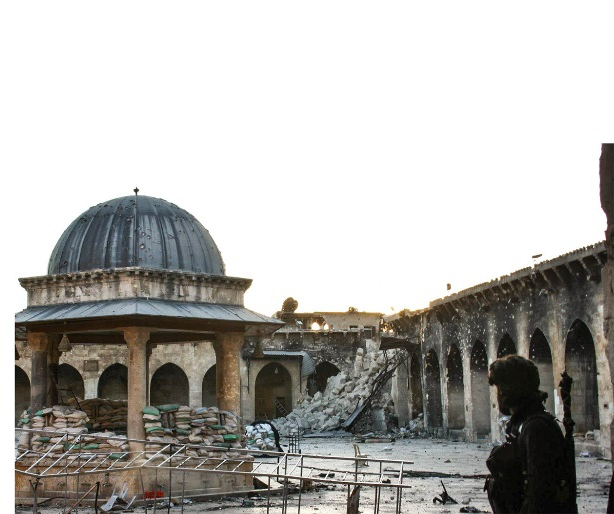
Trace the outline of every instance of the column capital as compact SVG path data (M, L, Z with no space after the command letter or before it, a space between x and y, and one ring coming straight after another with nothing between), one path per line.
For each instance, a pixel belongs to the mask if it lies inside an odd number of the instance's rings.
M122 328L123 333L123 337L126 342L128 347L142 346L144 347L149 339L151 331L147 328L135 327Z
M245 340L245 332L223 332L216 334L212 342L213 346L216 351L222 348L227 348L235 351L239 350L243 347Z
M47 351L49 347L51 342L51 338L49 334L41 332L27 332L27 342L32 351Z

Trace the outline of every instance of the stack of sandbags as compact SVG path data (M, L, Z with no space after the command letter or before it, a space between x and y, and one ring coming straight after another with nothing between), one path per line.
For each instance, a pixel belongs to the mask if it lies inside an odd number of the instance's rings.
M146 438L150 441L150 437L158 437L163 436L165 432L162 426L161 414L159 409L153 406L148 406L143 409L142 410L144 427L145 429Z
M176 404L166 404L155 407L150 406L143 409L143 417L147 440L153 444L148 445L147 449L156 451L170 444L184 444L192 446L187 450L187 456L212 456L224 458L237 456L236 452L232 453L233 448L243 448L244 437L240 433L240 427L237 417L229 411L220 411L215 407L200 407L192 408L188 406Z
M108 431L110 430L114 431L118 430L125 431L127 428L127 400L113 400L98 398L81 400L77 403L80 409L86 412L91 421L92 428ZM73 407L77 405L76 399L72 399L68 402Z
M275 435L271 423L261 422L259 423L254 423L247 426L245 431L247 448L251 450L270 451L277 451L277 445L275 439Z
M78 448L77 437L82 434L87 433L86 425L89 420L86 413L67 406L56 405L52 407L43 408L29 417L29 411L24 411L20 420L20 425L38 431L34 433L22 434L18 444L18 449L23 450L29 449L43 453L51 452L54 456L69 450Z

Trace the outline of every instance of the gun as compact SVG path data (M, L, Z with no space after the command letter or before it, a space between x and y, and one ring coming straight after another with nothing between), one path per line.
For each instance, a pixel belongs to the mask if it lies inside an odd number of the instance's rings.
M577 496L577 487L574 438L573 437L573 428L575 424L571 416L571 391L573 380L565 370L561 375L561 379L559 386L560 393L563 404L563 425L565 429L565 439L567 447L567 454L570 483L570 490L573 500L573 509L574 514L578 514L578 509L576 500Z

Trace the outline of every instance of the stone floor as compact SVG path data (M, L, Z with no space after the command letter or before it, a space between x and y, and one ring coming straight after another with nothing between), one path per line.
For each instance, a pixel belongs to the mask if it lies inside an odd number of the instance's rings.
M406 479L411 486L403 492L401 512L418 514L435 513L443 514L461 512L461 508L475 508L474 512L491 512L486 495L483 491L484 477L487 473L485 460L490 450L490 444L463 443L429 439L402 439L395 442L367 442L359 444L361 453L368 454L370 458L388 460L404 460L414 475L437 473L444 476L418 476ZM612 472L611 461L592 457L577 457L578 505L581 514L606 512L607 492ZM248 499L238 497L227 497L215 500L174 506L170 511L192 513L220 511L230 514L247 512L257 514L282 512L281 496L271 496L268 511L266 496L262 494ZM318 514L346 512L347 488L341 485L315 486L312 490L301 495L300 514ZM309 437L299 441L302 454L349 457L354 455L352 444L353 440L349 437ZM395 512L395 491L384 489L381 495L379 513ZM364 487L360 500L360 513L374 512L374 491ZM458 504L434 504L432 500L443 492L442 480L448 493ZM287 513L299 513L299 494L292 494L288 502ZM50 514L59 512L58 506L41 509L43 513ZM155 509L159 512L170 510L165 504L158 504ZM93 514L93 509L79 508L81 514ZM144 507L136 507L133 512L145 512ZM24 508L16 511L32 512L32 507ZM151 506L147 512L154 512ZM282 437L282 447L286 443Z

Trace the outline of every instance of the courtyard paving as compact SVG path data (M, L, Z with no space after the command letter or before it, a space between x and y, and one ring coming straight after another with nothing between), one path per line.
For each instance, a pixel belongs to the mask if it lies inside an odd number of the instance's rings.
M470 443L417 438L413 439L400 439L393 442L369 442L359 443L361 453L366 454L373 459L405 461L411 475L405 482L411 486L404 490L401 501L401 512L419 514L473 512L491 512L483 487L486 471L485 460L491 448L490 443ZM576 458L578 485L578 505L580 514L605 513L607 504L607 494L612 471L611 461L590 456ZM203 512L246 513L258 514L283 512L282 495L271 495L268 507L265 493L248 499L240 497L225 497L214 500L180 505L179 501L172 507L162 504L156 505L156 512L197 513ZM299 493L289 495L286 513L319 514L346 512L347 487L342 485L314 483L310 491L301 493L299 506ZM303 455L354 457L352 437L332 437L310 437L301 439L300 448ZM379 510L382 514L395 512L397 494L391 489L382 489ZM374 488L364 487L361 493L359 512L364 513L374 512ZM459 503L455 504L434 503L434 498L440 498L443 491L442 482L450 496ZM44 514L62 512L62 508L58 505L41 509ZM92 508L79 508L78 512L85 514L94 513ZM321 460L322 468L329 468L331 461ZM32 507L16 509L20 512L32 511ZM144 507L135 507L134 512L145 512ZM368 468L372 470L380 464L373 463ZM383 463L384 468L396 466ZM155 512L150 506L147 512ZM282 438L282 447L287 442Z

